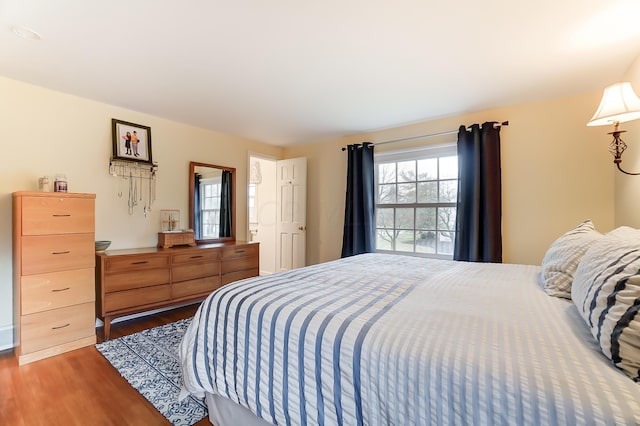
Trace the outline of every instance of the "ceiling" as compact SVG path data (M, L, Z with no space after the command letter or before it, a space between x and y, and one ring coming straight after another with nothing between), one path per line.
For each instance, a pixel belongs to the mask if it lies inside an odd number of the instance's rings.
M209 0L115 0L104 2L81 0L0 0L0 75L157 116L276 145L295 145L396 126L456 114L597 90L620 79L640 53L640 1L634 0L449 0L321 0L239 0L231 1ZM11 31L11 25L28 27L41 35L39 42L18 37Z

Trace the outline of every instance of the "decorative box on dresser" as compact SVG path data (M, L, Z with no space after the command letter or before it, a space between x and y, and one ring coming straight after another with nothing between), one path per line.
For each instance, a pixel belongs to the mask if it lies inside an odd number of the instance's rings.
M22 191L13 193L13 258L16 353L20 365L96 343L95 324L95 297L94 286L95 248L94 243L95 221L95 194L35 192Z
M225 284L241 279L259 275L259 243L234 241L224 243L199 245L194 247L144 248L105 251L96 253L96 308L99 316L104 322L104 340L109 338L111 322L114 318L150 310L182 305L201 301L214 290Z

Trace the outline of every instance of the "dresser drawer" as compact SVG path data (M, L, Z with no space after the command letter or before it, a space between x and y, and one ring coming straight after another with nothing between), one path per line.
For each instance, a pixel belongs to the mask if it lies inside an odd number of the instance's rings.
M145 305L169 300L171 296L170 285L166 284L164 285L154 286L106 294L104 301L104 308L106 312L110 312L117 311L121 309L129 309L133 307Z
M220 262L216 261L214 262L180 266L174 266L172 269L172 281L175 282L210 276L215 275L219 275L220 271Z
M22 354L33 352L87 337L95 335L95 306L92 302L21 316L21 335L20 350Z
M23 276L21 280L21 314L25 315L93 301L95 300L94 273L93 268L75 270Z
M27 275L66 270L88 268L93 268L95 264L94 233L87 234L46 235L38 236L26 236L22 238L21 263L22 275Z
M172 264L176 265L188 263L201 262L208 262L215 261L219 260L220 256L220 250L215 249L205 250L200 250L182 254L172 255Z
M91 198L36 197L22 197L22 235L66 234L71 233L93 233L95 224L94 204L95 200Z
M170 263L170 255L137 255L135 256L119 256L111 258L107 258L105 262L105 273L140 270L154 268L169 267Z
M253 257L246 257L223 261L221 265L221 271L223 275L230 272L235 272L244 270L248 269L259 268L259 259L258 255Z
M172 284L172 298L175 299L207 294L220 287L221 285L221 280L219 276L209 276L211 277L201 278Z
M105 275L103 283L103 288L105 293L117 292L118 291L152 286L164 284L168 284L170 280L170 270L167 268L154 269L125 272ZM137 301L132 300L131 303L137 304Z
M254 256L259 254L259 244L246 244L248 245L235 246L223 247L222 252L222 259L228 259L249 256Z
M259 275L259 268L254 268L256 269L251 269L235 272L228 273L221 276L221 284L224 285L228 284L232 282L247 278L254 277Z

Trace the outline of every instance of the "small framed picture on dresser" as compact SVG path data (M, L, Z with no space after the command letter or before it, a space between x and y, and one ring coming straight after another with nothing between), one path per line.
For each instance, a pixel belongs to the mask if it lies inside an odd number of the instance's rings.
M112 119L112 126L113 158L123 160L147 163L152 163L151 131L149 126L141 125L116 119Z

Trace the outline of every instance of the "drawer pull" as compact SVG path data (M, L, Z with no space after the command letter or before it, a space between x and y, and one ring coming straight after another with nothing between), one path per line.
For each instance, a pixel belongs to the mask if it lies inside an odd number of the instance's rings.
M236 255L237 254L241 254L245 253L246 250L242 249L244 250L235 250Z
M138 261L137 262L133 262L131 263L132 265L145 264L149 262L147 261Z
M70 326L70 323L68 323L66 324L61 326L53 327L52 326L52 330L55 330L64 328Z
M70 214L54 214L51 216L56 217L69 217L72 215Z
M195 255L190 257L192 259L193 259L205 257L202 255Z
M65 287L67 288L57 289L53 289L50 291L55 292L59 292L66 291L70 289L70 287Z
M53 255L65 254L69 254L71 252L69 251L63 251L61 252L52 252Z

